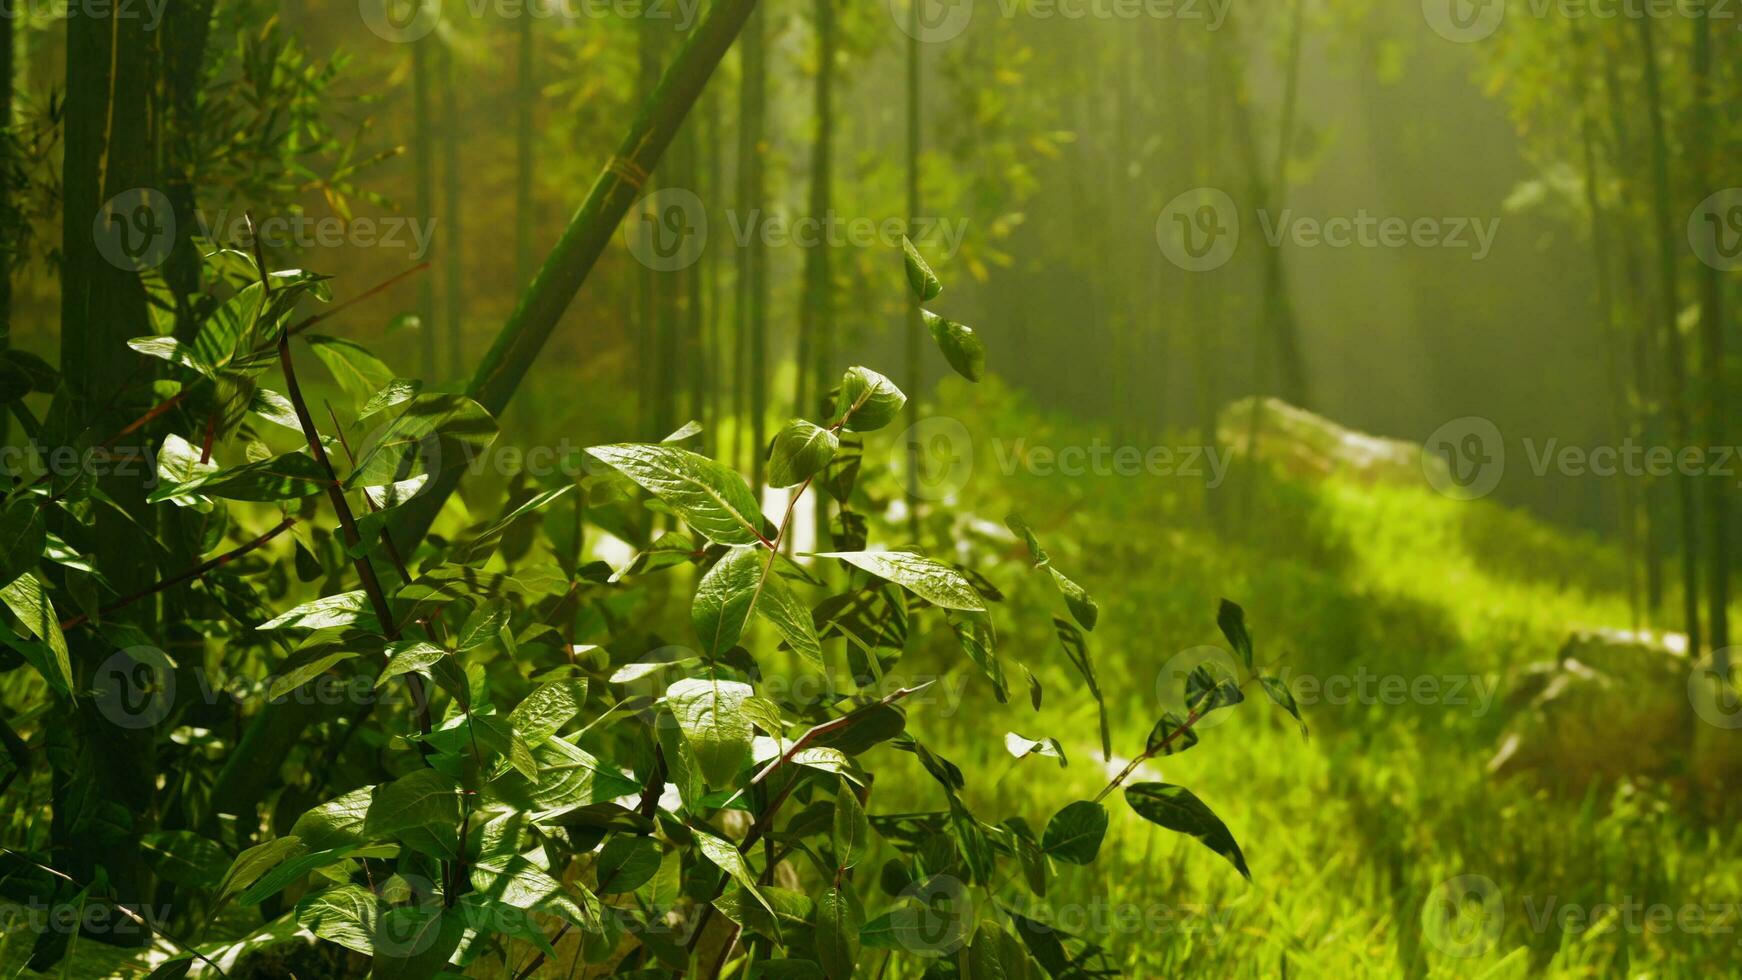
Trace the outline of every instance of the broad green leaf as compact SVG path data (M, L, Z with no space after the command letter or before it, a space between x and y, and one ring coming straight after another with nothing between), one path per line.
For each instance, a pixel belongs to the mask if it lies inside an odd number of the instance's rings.
M1262 687L1273 702L1287 711L1293 716L1299 725L1303 738L1307 737L1308 730L1292 692L1285 681L1277 677L1263 676L1258 679Z
M380 688L395 678L411 672L427 670L448 655L445 649L425 641L403 640L391 643L386 647L387 661L374 686Z
M973 329L960 323L922 309L922 317L946 360L957 373L973 382L980 382L984 377L986 352L984 344Z
M238 904L245 907L257 905L303 879L317 870L335 865L345 860L356 849L352 846L346 846L296 855L271 869L246 889L238 898Z
M492 642L509 622L510 610L505 602L489 601L475 608L462 625L455 638L456 649L462 652L475 649Z
M413 849L439 859L450 860L459 856L458 828L461 812L460 788L453 778L427 767L377 787L365 818L365 833L374 840L396 839Z
M316 936L366 956L375 956L375 939L380 929L380 909L375 894L360 885L352 884L330 889L304 898L297 904L294 914L297 922Z
M326 597L300 605L257 627L257 630L292 629L314 630L340 626L351 626L372 631L378 630L380 626L370 609L370 601L365 591L359 590Z
M359 656L356 651L334 651L303 659L275 678L269 689L268 699L275 701L294 691L310 681L324 674L335 665Z
M962 574L950 567L927 557L907 552L861 552L821 553L817 557L839 559L873 575L900 585L927 601L944 608L971 611L986 611L983 599Z
M839 438L834 432L801 419L795 419L788 422L774 437L770 450L767 482L770 487L790 487L803 483L825 468L834 457L839 448Z
M1144 783L1127 786L1125 796L1132 809L1145 819L1160 826L1193 837L1228 860L1249 881L1251 876L1242 852L1225 824L1197 797L1184 787L1161 783Z
M829 887L816 902L816 927L815 942L819 963L829 980L838 980L853 976L859 953L859 933L864 924L864 913L856 894L852 890L839 887Z
M754 694L750 685L714 678L679 680L666 690L666 701L696 757L704 777L710 786L722 788L734 785L738 773L751 759L752 728L743 710L743 701Z
M244 890L272 869L287 860L305 853L309 849L297 836L286 836L267 841L242 851L232 863L218 887L217 904L221 905L227 898Z
M52 603L40 580L32 572L24 572L0 590L0 598L27 629L47 646L52 657L53 672L46 678L58 691L71 692L73 685L73 676L67 643Z
M866 432L879 430L897 419L908 399L888 378L867 368L855 366L846 372L841 383L836 420L849 432Z
M408 402L421 392L423 384L420 380L395 379L382 386L363 404L358 416L359 423L380 412Z
M292 826L291 835L298 838L311 850L327 850L348 845L361 845L367 841L364 829L368 810L376 787L366 786L321 804L305 812Z
M1245 623L1244 610L1239 606L1223 598L1218 609L1218 625L1249 671L1254 669L1254 652L1251 638Z
M765 520L746 482L739 474L704 456L666 445L623 444L589 448L587 453L605 462L666 504L694 530L716 544L747 545L762 543Z
M192 345L183 343L173 336L152 336L129 339L128 346L136 352L167 361L209 377L216 371L212 365L203 361Z
M905 234L902 238L902 246L907 279L915 295L920 302L928 302L941 294L943 288L941 282L910 239Z
M870 851L870 827L866 813L855 792L847 780L843 778L837 782L832 841L838 869L843 870L857 866L860 860Z
M1008 702L1008 687L1001 663L996 654L996 635L989 616L981 615L963 616L952 624L963 650L991 681L996 699L1001 703Z
M218 472L222 469L218 464L209 461L201 462L202 451L180 436L172 433L166 437L157 457L156 477L160 486L178 486ZM190 494L173 498L178 505L209 505L209 499L201 495Z
M364 441L358 465L345 482L349 489L407 487L406 497L421 491L423 483L446 472L468 466L494 439L498 431L495 419L480 404L460 394L427 394L414 397L396 417L374 436ZM378 507L388 505L377 500Z
M822 663L821 645L810 613L783 578L772 571L771 559L759 548L745 547L729 550L702 579L692 605L692 622L707 657L718 659L739 642L752 614L760 613L794 649L816 666Z
M1183 752L1199 743L1199 736L1195 729L1186 727L1185 721L1172 711L1167 711L1157 722L1148 737L1146 747L1146 754L1169 756Z
M41 510L33 500L21 498L6 506L0 513L0 585L7 584L34 568L47 549L48 534Z
M1062 769L1069 764L1063 749L1056 738L1030 739L1015 732L1008 732L1005 737L1005 747L1010 754L1019 759L1033 754L1055 759Z
M444 968L466 933L467 924L458 913L433 902L389 908L380 915L381 933L377 938L375 958L371 966L371 980L428 980L446 972Z
M295 412L294 404L285 396L269 389L256 387L253 392L249 406L249 410L270 422L300 434L302 430L300 421Z
M698 847L706 859L724 872L772 915L775 911L756 885L754 876L737 847L730 842L705 831L698 830L693 833Z
M308 333L304 339L344 392L351 397L353 405L368 400L394 380L393 372L381 361L363 347L351 341Z
M1050 557L1040 544L1031 527L1021 515L1011 513L1006 520L1006 525L1014 534L1023 539L1030 554L1033 565L1037 568L1047 566L1050 562Z
M587 699L588 684L585 676L546 683L533 690L511 711L509 719L515 730L520 733L530 747L536 747L557 733L580 713Z
M1092 698L1096 701L1099 712L1103 759L1111 759L1110 724L1104 698L1099 686L1091 655L1081 632L1072 623L1054 616L1055 630L1068 658L1081 675Z
M620 833L611 836L599 853L596 868L597 892L602 895L633 892L652 878L658 872L662 857L661 847L654 838Z
M192 494L238 501L271 502L299 499L324 492L329 484L324 469L310 456L300 451L241 465L201 473L184 482L157 487L148 498L148 502L157 503Z
M1056 813L1049 821L1042 836L1041 847L1050 856L1069 863L1081 865L1091 864L1097 855L1109 823L1107 811L1101 804L1087 800L1071 803Z

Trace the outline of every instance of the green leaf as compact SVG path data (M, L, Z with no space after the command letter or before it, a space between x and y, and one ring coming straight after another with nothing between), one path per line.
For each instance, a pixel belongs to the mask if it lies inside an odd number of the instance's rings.
M816 904L816 927L815 942L819 963L829 980L838 980L853 976L859 953L859 933L864 924L864 912L854 891L836 886L826 889Z
M1059 811L1049 821L1042 836L1041 847L1047 854L1059 860L1078 865L1090 865L1097 855L1109 823L1107 810L1099 803L1085 800L1072 803Z
M928 302L940 295L943 289L941 282L922 256L912 241L904 234L902 241L906 272L909 284L920 302Z
M255 502L272 502L305 498L324 492L328 485L324 469L307 453L294 452L233 467L203 472L186 481L156 488L148 497L148 502L157 503L193 494L224 499Z
M1285 681L1277 677L1263 676L1258 679L1262 687L1272 701L1293 716L1299 725L1303 738L1308 737L1308 730L1292 692Z
M907 552L860 552L821 553L817 557L839 559L880 578L899 584L921 598L943 608L979 612L986 611L983 599L963 575L954 569L927 557Z
M328 850L349 845L361 845L367 841L364 831L367 813L376 787L365 786L314 807L298 818L291 828L291 835L300 839L310 850Z
M694 837L704 857L724 872L744 890L757 900L772 916L774 910L757 886L753 875L738 848L730 842L705 831L695 830Z
M297 923L318 937L367 956L375 955L374 940L380 929L379 908L375 894L360 885L352 884L326 890L304 898L297 904L294 913Z
M1006 520L1006 525L1014 534L1023 539L1030 554L1033 566L1037 568L1047 566L1050 562L1050 557L1041 546L1031 527L1021 515L1011 513Z
M839 438L835 433L802 419L795 419L788 422L774 437L770 451L767 480L769 486L778 488L795 486L808 480L827 466L839 449Z
M837 422L849 432L869 432L885 427L897 418L906 404L907 398L888 378L867 368L856 366L847 371L842 380L837 408Z
M629 444L592 447L586 452L620 472L673 509L694 530L716 544L747 545L762 543L765 520L745 480L737 473L709 458L671 446Z
M180 436L172 433L166 437L157 457L156 478L161 486L177 486L219 472L221 468L216 462L201 462L202 451ZM199 495L190 494L184 497L175 497L174 502L178 504L209 504L209 498Z
M986 352L984 344L973 329L961 323L941 317L923 309L922 317L946 360L957 373L973 382L980 382L984 377Z
M47 548L48 534L41 510L33 500L21 498L6 506L0 513L0 584L10 583L35 567Z
M448 654L445 649L425 641L405 640L392 642L386 648L387 662L378 676L375 687L380 688L395 678L411 672L427 670Z
M452 778L434 769L424 768L377 787L365 818L365 833L372 839L397 839L412 849L439 859L450 860L459 856L458 826L461 814L460 787Z
M1251 876L1242 852L1225 824L1197 797L1184 787L1160 783L1143 783L1126 787L1125 796L1132 809L1145 819L1160 826L1193 837L1228 860L1249 881Z
M263 624L256 626L256 630L295 629L312 630L343 626L352 626L372 631L378 630L380 626L370 609L370 601L365 591L358 590L326 597L300 605Z
M1081 632L1072 623L1054 616L1054 623L1058 638L1068 658L1083 678L1091 696L1096 701L1099 714L1101 739L1104 759L1111 759L1110 724L1104 698L1099 686L1091 655Z
M1169 756L1183 752L1199 743L1200 738L1195 729L1187 728L1184 720L1174 712L1168 711L1157 721L1146 742L1146 753L1152 756L1157 754Z
M832 840L838 870L855 867L870 850L870 827L866 813L852 786L844 777L837 781Z
M380 412L412 400L422 391L423 383L419 380L395 379L382 386L363 404L358 416L359 423Z
M996 699L1001 703L1008 702L1008 687L1001 663L996 654L996 636L990 617L985 615L968 615L952 623L963 650L992 683Z
M273 680L268 693L268 700L277 700L294 691L310 681L324 674L337 664L354 658L359 655L354 651L339 651L320 653L321 648L316 648L316 656L303 658Z
M1019 759L1032 755L1037 755L1055 759L1061 768L1068 767L1068 762L1061 744L1055 738L1030 739L1015 732L1008 732L1005 737L1005 747L1010 754Z
M548 682L533 690L510 713L509 720L515 730L520 733L530 747L536 747L558 733L562 728L579 715L587 699L588 681L583 677Z
M343 391L357 404L370 399L394 380L393 372L381 361L363 347L351 341L308 333L304 338L316 356L332 375Z
M822 662L821 645L809 610L801 603L783 578L772 572L770 559L758 548L746 547L729 550L702 579L692 605L692 622L707 658L718 659L739 642L752 614L760 612L795 650L819 667Z
M244 890L275 867L287 860L307 852L307 847L297 836L286 836L267 841L242 851L231 864L223 879L219 884L216 905L221 905L231 896Z
M1220 604L1218 615L1218 625L1249 671L1254 668L1254 655L1252 642L1246 626L1243 608L1223 598Z
M347 489L362 488L388 492L371 495L376 505L383 508L404 502L399 497L417 494L428 480L470 464L497 436L497 424L489 412L472 399L456 394L417 395L378 435L365 441L360 461L345 482ZM403 495L392 490L401 484L409 488Z
M47 645L52 656L54 671L45 678L58 690L64 693L71 692L73 687L73 677L67 643L52 603L41 582L34 573L26 572L0 589L0 599L30 632Z
M662 853L659 843L654 838L624 834L613 834L599 853L596 868L597 892L602 895L630 893L653 878L661 865Z
M462 625L455 638L456 649L462 652L479 648L495 640L509 621L510 610L504 601L488 601L475 608Z
M1184 687L1185 702L1189 710L1199 715L1235 705L1244 700L1244 695L1238 684L1220 665L1206 661L1193 669L1186 679Z
M203 361L192 345L183 343L173 336L150 336L130 339L127 343L129 348L139 353L164 360L208 377L216 371L212 365Z
M1086 630L1093 631L1098 621L1098 606L1094 599L1076 583L1054 567L1049 566L1048 570L1066 602L1067 607L1076 621Z
M685 737L694 752L706 781L713 787L728 787L734 785L738 773L751 759L752 729L743 709L743 702L755 693L749 685L715 678L679 680L667 689L665 698Z

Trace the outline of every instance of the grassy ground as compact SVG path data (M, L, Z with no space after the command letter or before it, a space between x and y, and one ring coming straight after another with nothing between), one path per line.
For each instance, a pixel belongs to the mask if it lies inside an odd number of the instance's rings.
M1065 867L1049 899L1060 921L1110 950L1129 975L1292 976L1693 976L1726 973L1736 954L1742 867L1729 832L1680 817L1653 786L1602 788L1583 801L1551 797L1522 782L1498 782L1484 772L1504 720L1507 670L1550 657L1575 626L1628 626L1628 610L1618 554L1487 502L1460 503L1420 489L1261 481L1241 521L1242 464L1217 491L1230 535L1210 531L1201 479L1088 475L1072 480L1000 468L998 445L1088 445L1091 439L987 394L962 416L976 433L975 469L960 502L996 522L1018 502L1056 561L1099 598L1103 614L1092 645L1113 720L1115 753L1136 751L1163 706L1156 684L1177 652L1220 641L1213 621L1219 596L1243 603L1263 660L1281 655L1298 682L1321 682L1323 695L1304 707L1313 735L1304 743L1290 718L1267 703L1242 705L1190 752L1153 767L1215 807L1243 845L1254 879L1249 885L1208 848L1147 826L1118 803L1100 862L1088 868ZM1051 695L1037 715L1022 698L1000 707L976 684L956 712L916 712L910 728L970 774L965 798L982 816L1022 814L1036 827L1068 800L1092 797L1107 782L1091 707L1052 638L1048 617L1058 598L1034 577L1012 594L1001 649L1034 667ZM1013 761L992 736L1011 730L1065 742L1069 768L1038 757ZM926 779L882 779L878 808L939 805ZM1473 897L1446 905L1442 896L1459 890Z

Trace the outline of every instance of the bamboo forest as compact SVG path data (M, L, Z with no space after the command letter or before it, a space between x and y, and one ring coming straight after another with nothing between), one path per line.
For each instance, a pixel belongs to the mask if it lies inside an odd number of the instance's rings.
M1742 585L1742 208L1742 0L0 0L0 978L1043 980L1050 978L1700 978L1736 975L1742 941Z

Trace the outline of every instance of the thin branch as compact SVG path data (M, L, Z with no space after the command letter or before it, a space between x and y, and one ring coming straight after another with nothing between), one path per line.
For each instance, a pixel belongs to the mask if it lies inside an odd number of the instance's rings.
M415 274L427 270L431 265L427 261L418 264L388 279L357 296L329 308L318 314L313 315L288 328L287 335L294 336L317 324L338 314L388 289Z
M280 524L251 541L168 579L126 596L100 609L99 615L106 615L177 586L199 578L239 558L264 546L298 523L298 518L286 517ZM85 624L89 617L81 613L62 622L59 626L64 632Z

